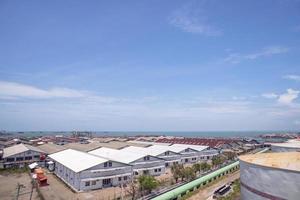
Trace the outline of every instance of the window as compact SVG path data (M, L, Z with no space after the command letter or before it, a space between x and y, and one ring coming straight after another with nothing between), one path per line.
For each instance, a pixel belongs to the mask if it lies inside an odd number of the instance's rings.
M158 171L161 172L161 168L159 168Z
M121 181L122 181L122 177L119 177L118 180Z
M109 185L111 183L111 179L103 179L103 185Z
M17 156L16 161L23 161L24 159L24 157L18 157Z
M169 152L165 152L165 155L169 155Z
M153 170L156 172L157 172L157 169Z
M188 161L188 159L185 159L186 164Z
M189 149L185 149L185 152L189 152Z
M27 151L26 155L27 153L28 155L31 154L31 151Z
M38 158L39 160L40 156L39 155L35 155L34 158Z
M108 163L109 167L112 167L112 162L110 162Z
M127 180L127 176L124 176L124 180Z
M165 163L165 166L168 167L169 163Z
M66 172L65 176L68 177L68 174Z
M150 156L145 156L147 157L144 157L145 162L146 160L150 160Z
M96 185L96 181L94 181L96 180L92 181L92 185Z
M15 158L7 158L7 160L6 158L7 162L11 162L15 161Z
M29 156L25 157L25 160L31 160L32 158L32 156Z
M196 158L192 158L192 160L196 160Z
M104 164L104 167L107 167L108 163L106 161Z
M85 182L85 186L90 186L90 181L86 181L88 182Z
M137 174L138 176L138 172L134 172L136 176Z

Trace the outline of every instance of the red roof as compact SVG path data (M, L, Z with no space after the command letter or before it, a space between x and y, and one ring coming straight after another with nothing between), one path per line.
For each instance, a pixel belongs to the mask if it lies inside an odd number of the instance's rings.
M224 144L228 144L233 142L236 140L230 139L220 139L214 138L216 139L210 138L182 138L184 139L179 138L175 138L171 139L163 138L164 139L159 139L155 142L164 143L182 144L185 144L202 145L213 147L218 147Z

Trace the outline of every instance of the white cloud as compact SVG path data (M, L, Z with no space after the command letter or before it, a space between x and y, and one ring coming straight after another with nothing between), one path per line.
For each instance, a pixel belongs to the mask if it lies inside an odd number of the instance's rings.
M283 94L279 95L278 101L279 103L288 105L293 103L294 100L297 99L300 92L300 91L291 89L287 89L287 92Z
M257 52L247 54L233 53L229 54L224 60L224 62L228 62L234 64L240 63L241 62L245 60L254 60L262 57L266 57L278 54L282 54L288 52L289 49L285 47L277 46L269 46L271 47L266 47L261 50Z
M261 95L261 96L265 98L272 99L278 98L278 95L274 93L265 93Z
M190 6L186 6L176 11L168 18L170 24L180 29L185 32L194 33L200 34L208 36L218 36L222 35L222 31L209 24L207 21L207 16L205 16L202 12L200 15L199 10L195 12L194 8Z
M58 88L60 87L52 88L47 90L45 89L41 89L33 86L12 82L0 81L0 98L4 99L21 98L74 98L83 97L87 96L87 92L75 90L67 88Z
M286 75L282 78L296 81L300 81L300 76L298 75Z

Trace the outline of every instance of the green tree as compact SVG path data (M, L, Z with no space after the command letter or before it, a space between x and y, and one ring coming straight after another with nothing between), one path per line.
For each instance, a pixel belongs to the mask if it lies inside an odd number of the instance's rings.
M197 163L193 164L192 168L193 168L195 173L201 172L201 164L200 163Z
M153 176L145 175L141 175L143 176L139 176L138 179L139 184L141 192L146 191L149 193L151 193L153 189L157 188L159 184L159 183Z
M224 160L219 156L215 156L217 157L213 157L212 161L212 165L215 167L216 167L220 166L223 162Z
M179 178L181 178L183 181L184 176L183 169L184 171L184 167L183 164L174 164L173 166L172 164L171 171L173 175L174 180L175 178L176 183L177 183Z
M207 171L211 169L211 165L206 162L204 162L200 164L201 171Z
M196 178L196 174L193 168L191 167L185 167L183 171L184 177L185 180L190 181L195 179Z

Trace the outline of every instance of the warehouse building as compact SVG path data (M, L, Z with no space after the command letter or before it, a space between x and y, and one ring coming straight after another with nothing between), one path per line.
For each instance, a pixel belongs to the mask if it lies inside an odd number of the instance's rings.
M91 154L112 160L113 160L132 165L132 168L134 175L138 175L147 174L157 176L165 173L165 162L163 159L147 154L143 152L131 152L103 147L89 152Z
M18 144L13 146L9 147L3 149L3 154L2 158L3 166L4 168L17 167L24 167L24 166L34 162L43 163L44 161L45 155L44 157L44 152L36 147L30 145L24 144Z
M177 164L181 163L181 155L178 153L171 151L167 148L164 146L156 145L152 145L154 146L147 147L147 148L131 146L125 148L120 151L135 153L136 152L143 152L144 154L154 156L162 159L165 160L165 165L166 167L171 166L176 163Z
M212 148L208 146L199 145L183 144L174 144L169 147L185 148L187 150L181 151L182 156L183 155L187 155L192 154L192 158L194 153L191 153L196 151L197 159L191 160L188 162L196 162L201 161L210 160L214 157L220 154L219 150ZM185 161L186 158L182 159ZM189 158L188 156L187 158Z
M67 149L50 155L49 156L53 161L55 165L49 167L50 170L54 170L54 173L75 191L84 191L114 186L129 182L132 177L132 166L119 162L97 156L83 152L71 149Z
M292 140L288 140L287 142L281 143L270 143L271 147L271 150L274 152L293 152L297 151L300 152L300 140L298 139L294 139Z
M279 153L272 153L256 154L241 156L239 157L240 163L240 170L241 192L241 199L246 200L251 200L255 199L266 200L272 199L277 200L298 200L300 196L300 152L283 152Z

